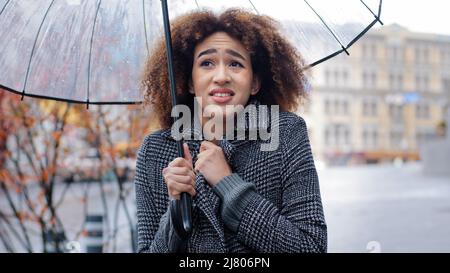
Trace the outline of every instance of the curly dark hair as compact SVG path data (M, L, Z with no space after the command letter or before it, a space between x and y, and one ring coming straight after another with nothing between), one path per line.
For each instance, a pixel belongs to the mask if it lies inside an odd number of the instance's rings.
M281 111L295 111L299 105L302 98L306 96L304 85L306 78L304 72L304 60L294 47L279 33L279 23L268 16L258 15L239 9L230 9L219 15L215 15L212 11L200 11L188 13L175 19L171 24L174 64L178 103L192 107L194 96L188 91L191 78L195 47L205 39L216 32L225 32L231 37L240 41L250 53L253 71L259 78L261 82L261 89L255 96L262 105L279 105ZM165 41L162 39L156 43L152 53L147 62L143 75L142 86L144 90L144 105L151 105L161 128L167 128L171 126L171 113L172 107L166 54Z

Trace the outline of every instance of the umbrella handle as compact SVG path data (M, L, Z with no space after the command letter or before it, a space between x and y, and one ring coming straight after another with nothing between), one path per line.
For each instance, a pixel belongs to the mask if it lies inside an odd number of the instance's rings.
M180 241L176 245L173 250L177 252L185 252L185 248L187 244L187 240L192 230L192 213L191 215L192 207L192 202L191 198L187 192L182 192L179 200L174 200L170 202L170 213L173 226L178 237ZM184 158L183 144L181 140L177 142L178 156Z
M183 192L185 193L181 193L181 197L180 200L181 204L180 208L181 212L181 216L183 223L183 228L185 232L186 232L188 236L191 232L192 230L192 217L191 212L192 202L191 198L188 193Z
M172 222L176 233L181 241L178 242L176 248L177 252L184 252L185 250L187 240L192 230L191 197L186 193L182 193L180 199L170 202L170 210ZM168 70L170 85L170 89L172 100L172 105L174 108L177 104L176 95L176 85L173 61L173 55L171 35L169 16L168 9L167 0L161 0L163 19L165 36ZM177 143L178 156L184 158L184 153L182 141L180 139ZM174 123L176 120L174 117Z
M182 221L182 224L179 223L176 225L178 229L177 232L180 237L188 237L192 230L192 216L191 214L192 200L189 194L185 192L182 192L180 198L180 199L175 201L176 203L180 203L180 205L177 205L177 210L181 212L175 221ZM177 142L178 157L184 158L183 142L181 140Z

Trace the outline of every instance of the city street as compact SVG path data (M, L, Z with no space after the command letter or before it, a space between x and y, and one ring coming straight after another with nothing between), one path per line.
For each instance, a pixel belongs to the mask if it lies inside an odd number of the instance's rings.
M331 168L319 171L322 194L326 218L328 226L329 252L450 252L450 177L427 177L422 174L420 164L413 163L399 167L388 165Z
M328 252L450 252L450 177L428 177L422 174L420 163L411 163L400 167L392 165L378 165L343 167L334 167L322 169L318 169L325 214L328 227ZM77 231L79 231L83 220L83 206L80 202L87 184L71 185L65 200L60 209L62 220L65 225L69 240L73 240ZM131 252L130 235L125 215L122 209L119 214L117 252ZM90 186L88 213L102 212L102 203L98 185ZM109 216L114 218L115 201L117 197L113 184L107 184L105 190L108 205L110 212ZM129 187L129 197L127 202L131 214L135 214L134 194L133 189ZM32 240L39 246L39 238L32 236ZM0 204L5 207L5 200L1 194ZM62 188L58 186L56 195L60 195ZM111 251L111 244L105 251ZM83 246L83 237L79 241ZM0 247L0 252L6 251ZM114 219L109 218L112 224ZM39 247L34 248L39 252Z

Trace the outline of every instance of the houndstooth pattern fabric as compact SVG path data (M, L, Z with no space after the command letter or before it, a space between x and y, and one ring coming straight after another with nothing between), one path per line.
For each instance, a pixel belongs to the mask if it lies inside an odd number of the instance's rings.
M193 199L193 232L188 241L187 251L200 253L255 252L327 252L327 230L322 207L318 178L310 148L306 125L302 118L290 112L281 112L279 116L280 144L277 150L268 152L259 149L264 140L221 140L220 145L233 172L238 174L244 181L254 183L257 193L252 195L250 204L246 207L236 233L227 228L220 216L221 201L201 174L196 179L197 194ZM170 237L170 220L168 208L169 201L167 188L162 176L162 171L177 155L176 144L170 135L170 128L153 133L145 138L138 153L135 182L138 220L138 252L169 252L168 241ZM201 140L186 140L194 160L198 153Z

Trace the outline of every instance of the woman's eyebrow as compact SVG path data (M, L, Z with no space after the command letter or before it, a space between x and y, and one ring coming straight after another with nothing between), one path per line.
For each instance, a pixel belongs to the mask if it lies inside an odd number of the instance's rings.
M209 49L208 49L204 51L203 51L200 53L199 54L197 57L198 58L202 57L201 56L210 54L217 53L217 50L213 48Z
M231 49L227 49L225 52L228 54L241 59L245 61L246 59L241 54L236 51ZM201 52L197 57L197 58L201 58L199 57L210 54L217 53L217 50L213 48L211 48Z
M236 51L229 49L227 49L226 52L227 53L233 56L241 59L245 61L247 60L241 55L241 54Z

